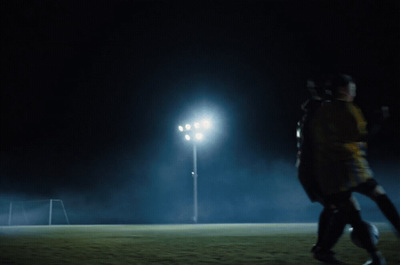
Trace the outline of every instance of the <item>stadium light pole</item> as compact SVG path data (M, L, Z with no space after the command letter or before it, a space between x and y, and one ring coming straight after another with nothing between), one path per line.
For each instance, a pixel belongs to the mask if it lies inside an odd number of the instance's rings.
M207 120L200 122L195 122L192 124L187 124L184 126L178 126L179 131L184 134L185 140L192 142L193 150L193 170L192 174L193 180L193 219L194 223L198 223L198 216L197 183L198 174L197 171L197 142L198 142L204 139L204 131L208 130L211 126L211 123Z

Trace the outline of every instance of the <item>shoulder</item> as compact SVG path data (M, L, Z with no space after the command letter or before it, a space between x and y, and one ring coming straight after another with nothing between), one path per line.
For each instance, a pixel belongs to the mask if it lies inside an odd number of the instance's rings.
M355 108L353 109L361 110L361 108L359 106L352 102L351 102L347 105L351 108Z
M364 120L364 116L362 111L360 107L353 103L349 103L348 106L348 111L359 120Z
M333 105L332 101L328 100L324 100L326 101L321 101L320 103L319 112L324 112L330 110L333 106Z

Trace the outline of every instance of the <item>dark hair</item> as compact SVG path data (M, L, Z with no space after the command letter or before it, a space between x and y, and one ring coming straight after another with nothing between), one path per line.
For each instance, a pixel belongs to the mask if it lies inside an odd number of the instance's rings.
M330 90L333 97L337 97L339 94L338 88L347 86L348 84L352 82L355 83L354 79L349 75L343 74L336 74L330 76L328 81L327 82L329 88L328 89Z
M350 82L354 82L354 80L350 75L342 74L336 74L338 75L334 75L331 81L332 88L335 89L339 87L347 86Z

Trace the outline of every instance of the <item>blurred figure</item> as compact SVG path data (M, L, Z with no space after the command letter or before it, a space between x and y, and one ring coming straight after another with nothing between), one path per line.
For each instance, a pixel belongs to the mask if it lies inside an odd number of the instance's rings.
M319 189L316 178L314 175L313 164L313 149L310 124L317 110L321 107L323 100L323 94L319 85L318 87L314 80L307 80L307 88L311 96L311 97L304 102L301 106L301 108L304 113L297 125L296 135L297 141L297 150L298 148L296 166L298 170L298 178L309 198L311 202L319 202L323 205L323 200L321 192Z
M324 239L328 229L337 231L343 228L341 222L331 222L335 209L326 204L323 193L320 188L315 175L314 162L314 149L312 135L311 125L316 112L322 105L331 96L328 89L329 85L325 79L317 80L317 81L309 79L307 82L307 89L311 96L302 104L301 108L304 114L297 124L296 136L297 140L297 160L296 165L298 174L298 178L302 186L309 198L311 202L318 202L324 207L320 215L318 223L318 237L316 243L311 252L315 253L317 249L319 249L323 239ZM325 252L318 252L316 258L330 264L344 264L335 258L334 254L330 249ZM336 226L336 229L330 229L329 226Z
M381 186L374 179L366 158L367 123L361 111L353 102L356 95L356 85L353 79L347 75L340 74L332 77L331 82L333 100L325 103L318 109L312 122L312 137L314 152L314 166L316 180L324 201L324 205L333 211L330 220L331 225L327 226L325 233L314 251L314 255L319 261L334 254L330 251L340 237L346 224L351 224L358 234L371 258L365 265L376 265L387 264L371 238L369 230L362 219L357 202L352 197L352 192L358 192L367 196L375 201L382 212L391 223L398 233L400 233L400 218L396 209Z

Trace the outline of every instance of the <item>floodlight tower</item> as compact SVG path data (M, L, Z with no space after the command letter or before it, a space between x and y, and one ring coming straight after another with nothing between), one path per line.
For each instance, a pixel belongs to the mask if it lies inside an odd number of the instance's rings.
M193 180L193 203L194 201L193 210L194 213L193 218L194 223L197 223L198 219L198 212L197 189L197 180L198 176L197 171L197 142L198 142L204 139L204 131L208 130L211 126L211 123L207 120L200 122L195 122L192 124L187 124L184 126L177 126L180 132L184 133L184 137L186 141L191 141L193 146L193 170L192 174Z

